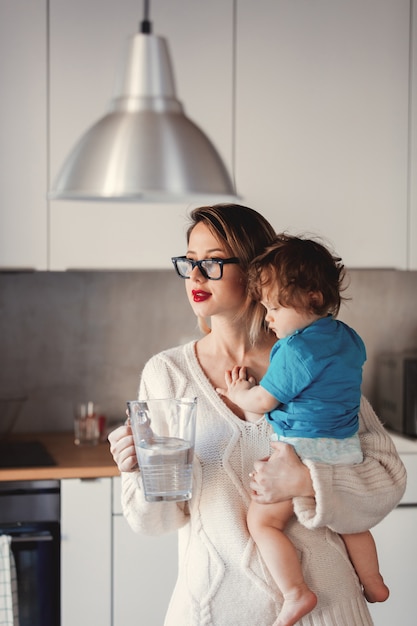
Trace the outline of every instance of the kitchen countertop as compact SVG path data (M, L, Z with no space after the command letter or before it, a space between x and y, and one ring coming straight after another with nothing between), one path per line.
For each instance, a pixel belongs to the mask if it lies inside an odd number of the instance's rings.
M38 467L0 468L0 481L35 480L43 480L73 478L92 478L120 476L119 471L111 456L108 442L101 442L95 446L75 446L74 441L74 433L56 432L52 433L39 433L21 434L10 437L10 442L29 441L37 441L43 444L56 463L54 466Z

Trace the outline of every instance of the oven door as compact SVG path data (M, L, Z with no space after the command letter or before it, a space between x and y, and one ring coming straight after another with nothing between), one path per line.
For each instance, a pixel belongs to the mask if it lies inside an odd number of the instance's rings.
M11 536L11 547L16 567L19 617L19 626L60 626L60 487L58 481L19 481L14 483L0 483L0 534Z
M60 538L59 522L41 522L32 524L24 524L4 525L0 526L0 534L6 534L12 537L11 548L15 560L18 592L19 626L60 626L60 575L60 556L59 552Z

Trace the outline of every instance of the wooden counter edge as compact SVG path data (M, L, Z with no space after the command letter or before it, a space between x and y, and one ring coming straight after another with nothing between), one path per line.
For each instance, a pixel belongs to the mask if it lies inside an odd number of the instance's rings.
M58 480L71 478L90 479L109 477L115 477L120 476L120 472L115 464L114 468L104 467L58 467L18 468L0 469L0 482L10 481L33 480Z
M41 442L56 462L55 466L4 468L0 469L0 481L39 480L57 480L71 478L92 479L106 477L115 477L121 475L114 462L107 442L102 442L95 446L75 446L72 433L58 433L31 433L14 435L9 441L22 441L35 440Z

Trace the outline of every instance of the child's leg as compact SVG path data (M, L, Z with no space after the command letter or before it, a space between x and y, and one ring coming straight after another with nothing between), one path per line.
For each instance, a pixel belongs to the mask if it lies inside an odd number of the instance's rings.
M375 543L372 534L368 531L362 533L342 535L344 541L350 558L364 589L364 595L369 602L383 602L389 597L389 589L385 584L379 570L378 558Z
M292 543L284 533L285 526L293 512L292 501L274 504L259 504L251 502L248 513L248 528L261 553L262 557L284 598L284 603L278 619L275 623L276 626L291 626L314 608L317 602L315 594L309 589L304 580L300 563L295 549Z

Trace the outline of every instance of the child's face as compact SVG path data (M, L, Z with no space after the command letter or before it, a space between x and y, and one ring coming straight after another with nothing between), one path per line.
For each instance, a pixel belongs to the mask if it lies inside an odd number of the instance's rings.
M301 330L321 317L309 310L303 309L296 309L292 307L285 307L278 303L278 294L263 293L263 298L261 302L266 310L266 315L265 319L269 327L275 334L279 338L283 338L293 333L297 330Z

